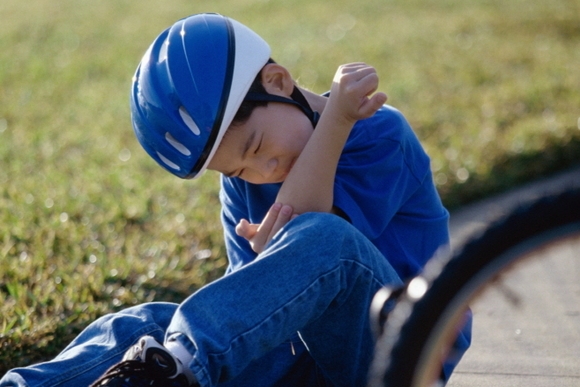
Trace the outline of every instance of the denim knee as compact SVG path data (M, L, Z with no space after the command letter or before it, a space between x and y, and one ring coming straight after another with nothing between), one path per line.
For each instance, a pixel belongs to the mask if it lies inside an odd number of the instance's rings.
M378 251L368 238L347 221L334 214L310 212L300 215L287 224L281 231L277 233L266 249L258 258L259 259L274 252L280 254L280 248L295 259L302 256L310 260L313 255L323 255L328 260L341 259L347 256L353 257L357 260L365 261L372 256L379 256L384 259L383 255Z
M328 240L341 240L345 234L358 233L358 230L348 222L342 218L336 215L328 213L311 212L300 215L287 225L290 227L299 227L302 237L315 239L313 241Z

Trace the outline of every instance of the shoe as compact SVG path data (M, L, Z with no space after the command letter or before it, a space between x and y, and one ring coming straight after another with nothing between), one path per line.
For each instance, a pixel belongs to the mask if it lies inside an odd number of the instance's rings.
M150 336L145 336L139 339L138 343L126 352L121 362L113 366L95 382L90 387L199 387L192 372L187 368L183 366L181 362L162 345Z

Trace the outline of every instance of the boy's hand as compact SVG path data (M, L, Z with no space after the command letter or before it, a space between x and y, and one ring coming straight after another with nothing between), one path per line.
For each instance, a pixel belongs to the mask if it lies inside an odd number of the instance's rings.
M387 95L381 92L371 95L377 90L379 81L376 71L373 67L363 63L352 63L340 66L337 71L334 78L329 100L324 112L328 109L338 119L343 119L350 123L372 116L387 100Z
M247 220L243 219L238 223L235 230L237 235L242 237L248 240L253 250L257 253L261 253L269 242L279 230L295 217L292 207L275 202L269 210L261 224L250 224Z

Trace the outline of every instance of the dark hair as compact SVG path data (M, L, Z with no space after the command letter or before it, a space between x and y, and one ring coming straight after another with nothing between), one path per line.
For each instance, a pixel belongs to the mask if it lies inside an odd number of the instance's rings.
M232 122L233 125L239 125L245 123L250 117L254 109L261 106L267 106L268 102L266 101L252 101L244 100L240 106ZM263 87L261 79L262 75L262 70L257 75L250 87L247 93L267 94L265 88ZM267 64L275 63L275 61L269 58Z

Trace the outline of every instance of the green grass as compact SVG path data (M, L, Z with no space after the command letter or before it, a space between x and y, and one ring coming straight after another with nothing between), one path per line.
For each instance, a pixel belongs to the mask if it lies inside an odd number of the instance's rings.
M226 265L220 225L217 176L210 173L195 182L177 180L152 163L136 143L129 122L128 95L131 76L141 56L154 37L177 19L195 12L212 11L229 15L251 26L271 43L275 60L288 67L301 84L319 93L327 90L338 64L363 60L376 66L390 103L404 112L432 157L435 178L445 203L452 208L580 163L580 3L574 0L464 0L392 1L252 0L153 1L105 0L96 1L2 0L0 8L0 375L10 368L55 356L88 322L105 313L148 300L179 300L223 272Z

